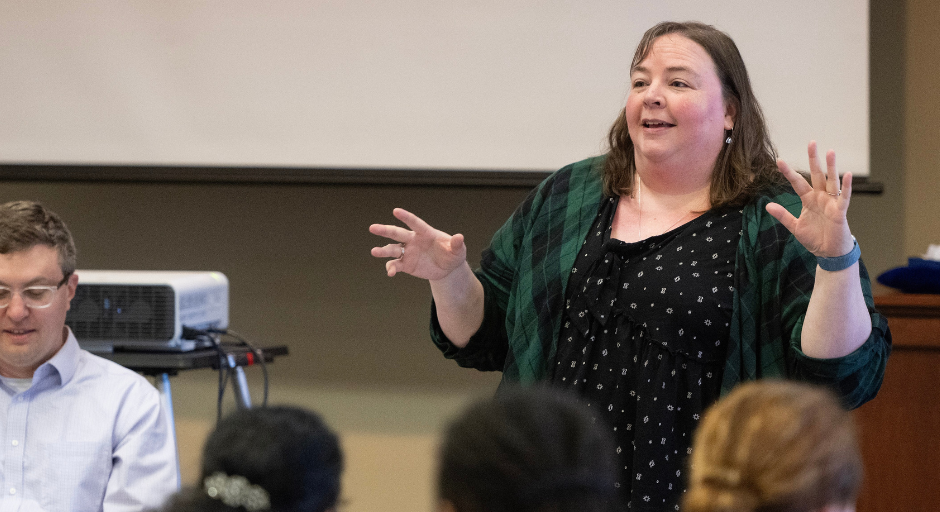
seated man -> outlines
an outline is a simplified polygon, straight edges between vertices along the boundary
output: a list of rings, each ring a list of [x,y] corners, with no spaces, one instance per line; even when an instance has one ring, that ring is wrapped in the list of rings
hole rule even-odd
[[[159,506],[179,486],[176,453],[157,391],[143,376],[82,350],[64,321],[79,280],[74,273],[76,257],[72,235],[58,216],[37,203],[21,201],[0,205],[0,442],[4,443],[0,455],[0,510],[38,511],[138,511]]]

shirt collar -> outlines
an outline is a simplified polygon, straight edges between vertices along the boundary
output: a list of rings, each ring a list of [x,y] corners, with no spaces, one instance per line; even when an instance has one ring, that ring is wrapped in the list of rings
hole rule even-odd
[[[66,326],[68,334],[65,342],[61,348],[45,363],[38,368],[34,374],[34,380],[44,377],[54,370],[59,374],[61,384],[68,382],[75,374],[78,364],[79,357],[81,349],[75,337],[70,328]]]

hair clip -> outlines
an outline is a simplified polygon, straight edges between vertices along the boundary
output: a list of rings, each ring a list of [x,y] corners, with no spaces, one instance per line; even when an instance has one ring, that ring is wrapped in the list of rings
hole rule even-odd
[[[270,509],[270,500],[267,491],[260,486],[251,484],[245,477],[237,475],[228,475],[222,472],[217,472],[204,480],[204,487],[207,495],[214,499],[220,500],[226,505],[232,507],[243,507],[249,512],[259,512]]]

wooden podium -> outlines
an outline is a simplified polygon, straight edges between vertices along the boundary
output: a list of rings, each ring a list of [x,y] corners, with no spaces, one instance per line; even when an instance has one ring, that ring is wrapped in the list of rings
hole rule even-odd
[[[863,512],[906,511],[911,512],[940,510],[940,295],[899,294],[875,296],[876,307],[888,320],[893,339],[893,349],[888,362],[884,382],[876,398],[855,411],[860,431],[865,468],[865,478],[857,510]]]

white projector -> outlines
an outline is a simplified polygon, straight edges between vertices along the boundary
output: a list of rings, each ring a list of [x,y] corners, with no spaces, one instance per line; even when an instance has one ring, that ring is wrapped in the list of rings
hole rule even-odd
[[[65,320],[82,347],[88,350],[109,352],[115,349],[140,350],[187,351],[197,347],[196,341],[183,339],[183,327],[198,329],[224,329],[228,327],[228,281],[224,273],[209,271],[142,271],[76,270],[80,281]]]

